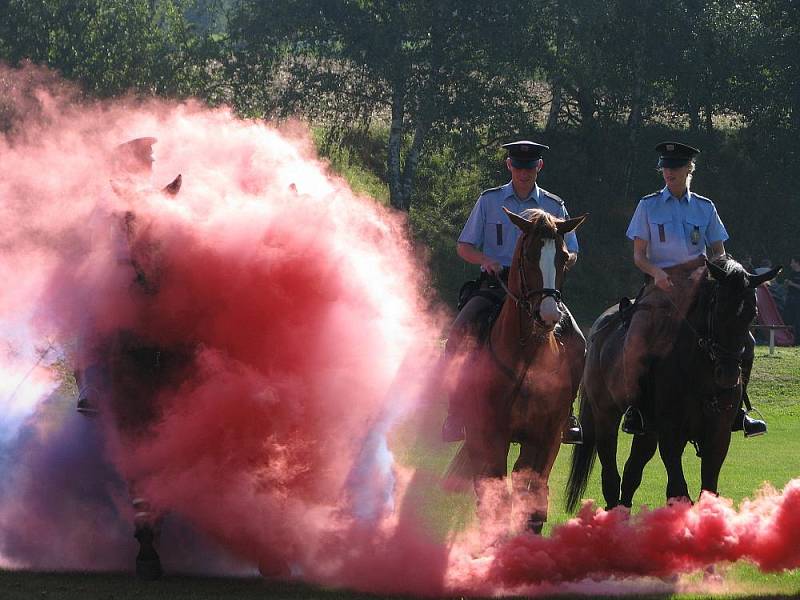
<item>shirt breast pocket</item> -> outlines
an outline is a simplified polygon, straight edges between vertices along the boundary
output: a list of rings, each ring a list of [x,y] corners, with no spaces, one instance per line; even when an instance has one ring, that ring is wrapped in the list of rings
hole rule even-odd
[[[707,222],[696,217],[687,217],[683,225],[685,237],[688,246],[698,248],[704,247],[706,238]]]
[[[652,215],[648,220],[650,231],[650,237],[651,243],[659,243],[663,244],[673,242],[674,232],[672,229],[672,218],[669,216],[663,215]]]
[[[498,222],[487,222],[485,227],[484,236],[484,244],[486,248],[500,249],[504,247],[505,239],[507,234],[505,224]]]

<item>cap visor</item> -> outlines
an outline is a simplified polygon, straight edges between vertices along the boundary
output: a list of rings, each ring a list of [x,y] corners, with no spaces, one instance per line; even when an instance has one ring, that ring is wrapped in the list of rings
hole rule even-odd
[[[676,168],[684,166],[688,164],[691,159],[685,158],[671,158],[661,157],[658,162],[658,167],[663,168]]]
[[[516,168],[527,169],[531,169],[535,167],[540,159],[526,160],[516,158],[512,158],[511,161],[512,166]]]

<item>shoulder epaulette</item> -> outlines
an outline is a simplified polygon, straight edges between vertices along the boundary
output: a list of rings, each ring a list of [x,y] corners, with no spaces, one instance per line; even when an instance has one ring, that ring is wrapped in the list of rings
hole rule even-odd
[[[504,186],[496,186],[498,187],[489,188],[485,190],[482,191],[480,195],[482,196],[487,193],[491,192],[496,191],[502,188]]]
[[[558,196],[548,191],[541,188],[540,187],[540,192],[542,193],[551,199],[555,200],[558,203],[563,206],[564,205],[564,201]]]
[[[713,202],[708,198],[692,192],[692,196],[700,200],[706,201],[707,202],[713,204]]]
[[[661,194],[661,190],[654,192],[646,195],[641,198],[642,200],[647,198],[657,196]]]

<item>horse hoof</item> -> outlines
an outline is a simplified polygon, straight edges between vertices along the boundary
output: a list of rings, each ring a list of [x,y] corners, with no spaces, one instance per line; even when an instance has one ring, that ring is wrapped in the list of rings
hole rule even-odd
[[[262,559],[258,565],[259,573],[266,579],[288,579],[291,575],[291,570],[288,564],[282,559],[271,558],[267,559]]]
[[[541,535],[544,526],[544,522],[539,520],[534,520],[528,519],[526,526],[526,530],[536,535]]]
[[[704,569],[703,576],[703,583],[710,585],[717,585],[722,584],[724,580],[722,574],[718,573],[715,565],[710,565]]]
[[[154,545],[156,534],[154,528],[149,525],[137,526],[134,536],[139,541],[139,551],[136,558],[136,574],[139,579],[147,581],[153,581],[159,579],[163,574],[160,558],[156,550]]]
[[[138,579],[145,581],[154,581],[160,579],[163,574],[161,563],[159,557],[155,556],[154,558],[141,559],[137,558],[136,563],[136,574]]]
[[[695,503],[687,496],[676,496],[667,498],[666,505],[670,507],[673,506],[683,504],[687,504],[691,506]]]

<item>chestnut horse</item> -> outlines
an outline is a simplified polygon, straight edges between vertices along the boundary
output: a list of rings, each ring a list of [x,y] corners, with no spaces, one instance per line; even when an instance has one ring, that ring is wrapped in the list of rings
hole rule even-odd
[[[650,426],[645,434],[634,436],[630,455],[620,480],[616,459],[618,429],[627,401],[613,392],[620,387],[614,384],[622,375],[621,358],[626,329],[617,307],[607,310],[595,323],[590,331],[581,398],[580,418],[584,434],[584,445],[574,448],[566,496],[566,509],[573,511],[584,493],[596,455],[600,457],[602,490],[607,509],[620,505],[631,508],[634,494],[641,482],[643,469],[658,448],[668,476],[666,499],[690,500],[681,460],[682,454],[689,440],[696,444],[701,458],[701,489],[716,494],[721,470],[729,448],[732,422],[741,402],[741,361],[750,326],[756,314],[755,287],[776,276],[780,268],[758,275],[749,274],[736,260],[725,257],[707,263],[708,272],[684,316],[676,315],[677,335],[669,353],[652,364],[643,386],[642,407],[646,412]]]
[[[586,215],[574,219],[560,220],[541,210],[531,208],[518,215],[506,210],[510,220],[523,231],[516,246],[509,274],[506,298],[485,345],[474,352],[455,393],[465,394],[465,442],[451,464],[451,473],[469,471],[480,503],[484,480],[507,477],[507,462],[510,443],[520,442],[520,455],[513,468],[512,479],[515,494],[521,494],[528,514],[527,527],[539,534],[547,515],[548,479],[560,445],[560,437],[578,389],[583,367],[585,344],[581,335],[574,329],[571,317],[561,302],[561,292],[568,255],[563,236],[584,222]]]

